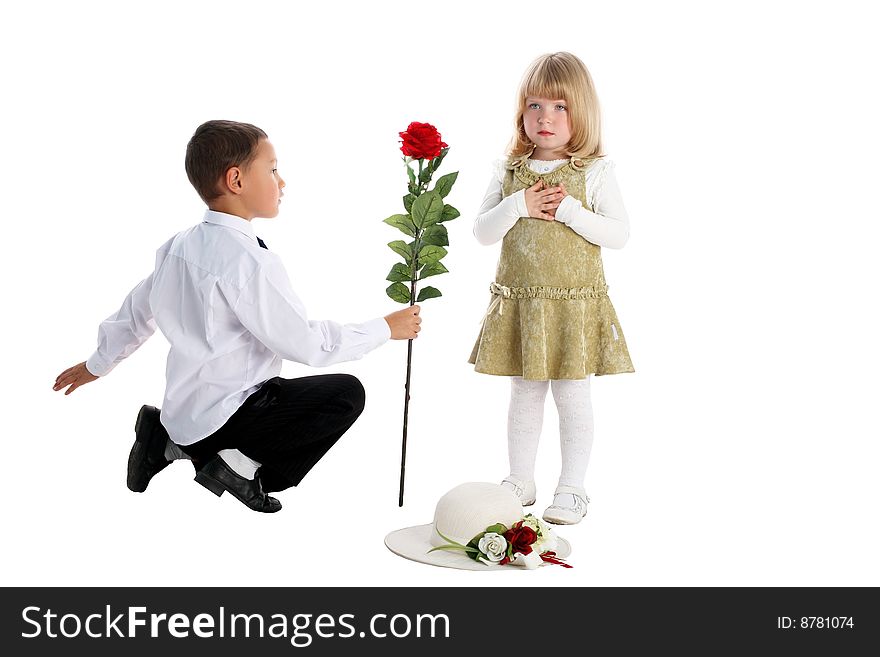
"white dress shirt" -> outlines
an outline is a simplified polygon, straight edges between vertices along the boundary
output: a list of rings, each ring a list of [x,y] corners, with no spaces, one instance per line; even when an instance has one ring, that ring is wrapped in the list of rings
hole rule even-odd
[[[607,248],[623,248],[629,237],[629,220],[613,170],[614,163],[603,158],[594,162],[586,171],[587,202],[596,212],[591,211],[584,207],[580,201],[569,195],[565,197],[557,209],[555,219],[563,223],[590,242]],[[474,233],[480,244],[489,245],[501,240],[520,218],[529,216],[525,201],[525,190],[520,190],[503,199],[502,186],[506,170],[506,159],[494,162],[494,174],[486,193],[474,225]],[[527,164],[534,173],[548,173],[565,164],[569,160],[557,160],[549,161],[528,159]]]
[[[100,324],[97,349],[85,365],[93,375],[103,376],[136,350],[158,327],[171,344],[166,370],[166,389],[160,419],[174,442],[185,446],[205,438],[220,428],[260,384],[281,373],[282,358],[317,367],[357,359],[390,339],[390,327],[382,317],[360,324],[340,324],[329,320],[309,321],[303,304],[294,291],[279,256],[259,246],[250,222],[237,216],[208,210],[202,223],[176,235],[157,251],[155,270],[131,291],[119,310]]]

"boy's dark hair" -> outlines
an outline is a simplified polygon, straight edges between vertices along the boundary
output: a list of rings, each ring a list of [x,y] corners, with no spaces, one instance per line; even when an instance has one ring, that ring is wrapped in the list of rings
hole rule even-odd
[[[238,166],[244,168],[254,160],[259,140],[268,138],[264,131],[251,124],[225,120],[213,120],[204,123],[198,127],[187,145],[185,161],[185,167],[189,180],[202,199],[207,203],[221,196],[218,183],[230,167]]]

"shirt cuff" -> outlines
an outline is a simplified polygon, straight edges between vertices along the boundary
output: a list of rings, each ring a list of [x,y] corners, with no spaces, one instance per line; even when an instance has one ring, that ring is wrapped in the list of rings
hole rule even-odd
[[[579,212],[582,207],[581,202],[572,196],[568,195],[562,201],[558,207],[556,212],[555,219],[569,226]]]
[[[529,217],[529,212],[526,204],[525,197],[525,190],[523,189],[514,193],[512,196],[515,200],[516,207],[517,209],[518,217]]]
[[[373,338],[375,338],[375,345],[378,346],[383,344],[391,338],[391,330],[387,321],[383,318],[376,318],[361,325],[367,333]]]
[[[104,376],[110,372],[113,368],[113,363],[109,364],[95,352],[88,359],[85,364],[86,369],[94,376],[98,376],[99,377]]]

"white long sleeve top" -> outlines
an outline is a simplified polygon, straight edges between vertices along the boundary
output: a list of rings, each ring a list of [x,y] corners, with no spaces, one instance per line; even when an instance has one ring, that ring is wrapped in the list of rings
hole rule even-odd
[[[613,170],[614,164],[603,157],[586,170],[586,186],[589,204],[595,211],[587,210],[580,201],[569,195],[565,197],[557,209],[555,220],[562,222],[591,243],[607,248],[622,248],[629,239],[629,220]],[[488,245],[501,240],[520,218],[529,216],[525,201],[525,190],[521,190],[503,199],[502,186],[506,168],[506,158],[494,162],[494,174],[485,195],[474,225],[474,235],[481,244]],[[548,173],[565,164],[569,160],[557,160],[549,161],[528,159],[527,164],[535,173]]]
[[[159,328],[171,344],[166,366],[166,390],[160,418],[173,441],[184,446],[198,441],[219,429],[261,383],[281,373],[282,358],[317,367],[357,359],[390,339],[390,327],[382,317],[360,324],[340,324],[329,320],[309,321],[304,305],[293,289],[280,257],[260,246],[249,221],[233,215],[207,210],[203,222],[176,235],[157,251],[155,270],[132,290],[118,310],[100,325],[97,348],[85,365],[93,375],[104,376],[134,351]]]

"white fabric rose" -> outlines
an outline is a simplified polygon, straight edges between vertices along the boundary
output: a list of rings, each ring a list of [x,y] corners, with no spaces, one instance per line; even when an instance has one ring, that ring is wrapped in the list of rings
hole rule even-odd
[[[540,535],[541,529],[541,522],[534,516],[528,513],[524,518],[521,525],[531,528],[535,533]]]
[[[549,551],[556,551],[558,547],[558,540],[556,535],[546,523],[531,514],[527,514],[523,520],[523,526],[528,526],[537,534],[538,538],[532,547],[540,554]]]
[[[558,538],[552,530],[547,530],[547,532],[543,533],[533,546],[533,549],[535,549],[540,553],[551,551],[556,552],[558,548]]]
[[[536,519],[539,526],[541,532],[546,535],[555,535],[551,527],[541,519]]]
[[[502,536],[494,532],[488,532],[479,540],[478,547],[481,552],[486,555],[489,561],[494,562],[500,562],[505,556],[507,548],[507,540]]]

